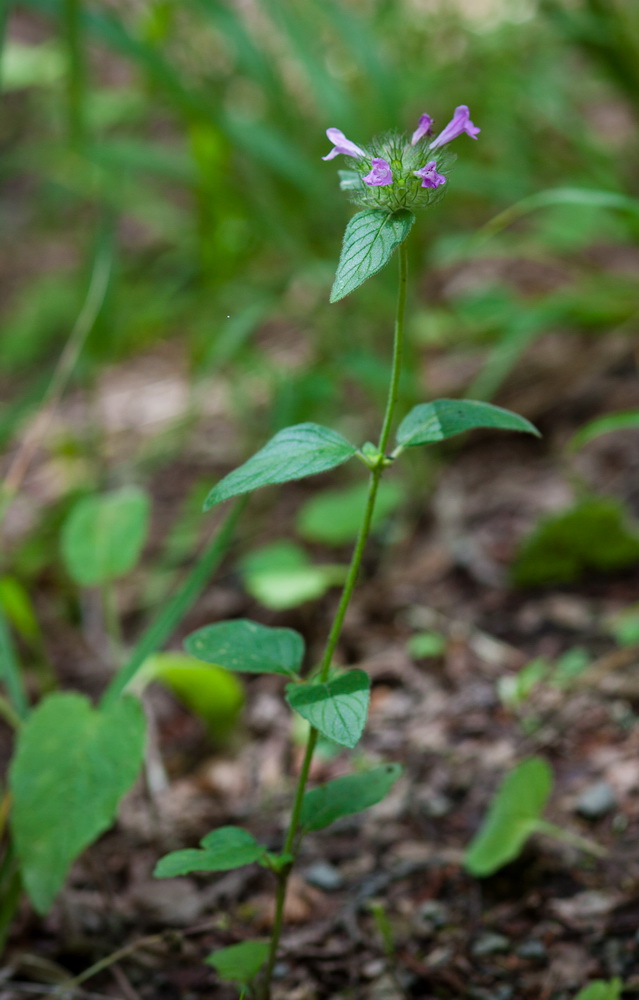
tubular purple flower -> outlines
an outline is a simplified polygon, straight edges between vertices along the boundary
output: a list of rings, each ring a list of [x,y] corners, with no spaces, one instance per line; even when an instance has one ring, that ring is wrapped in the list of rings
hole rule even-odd
[[[330,128],[325,132],[330,141],[334,143],[334,147],[327,155],[322,157],[323,160],[330,160],[340,154],[343,154],[355,158],[364,157],[366,154],[361,148],[346,138],[343,132],[336,128]]]
[[[420,116],[417,128],[414,132],[411,139],[411,145],[415,146],[417,142],[424,137],[432,134],[432,125],[433,119],[426,113]]]
[[[382,158],[373,158],[371,162],[372,166],[371,172],[362,178],[363,182],[369,186],[388,186],[393,184],[393,177],[392,170],[388,162]]]
[[[446,183],[446,177],[438,173],[436,167],[436,161],[432,160],[425,164],[425,166],[413,172],[415,176],[422,178],[422,187],[431,188],[436,188]]]
[[[476,139],[480,129],[474,125],[470,119],[470,114],[468,106],[463,105],[456,108],[452,119],[444,129],[429,146],[431,150],[436,149],[458,137],[464,132],[472,138]]]

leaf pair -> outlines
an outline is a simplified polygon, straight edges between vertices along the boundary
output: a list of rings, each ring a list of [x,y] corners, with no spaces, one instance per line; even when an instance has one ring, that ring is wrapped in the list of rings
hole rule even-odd
[[[272,628],[244,619],[204,626],[186,639],[186,648],[193,656],[232,671],[255,673],[274,673],[294,678],[296,682],[288,685],[286,696],[290,706],[326,737],[344,746],[353,748],[360,739],[367,717],[370,681],[367,674],[360,670],[351,670],[324,683],[298,681],[298,675],[304,653],[304,641],[301,635],[290,629]]]
[[[313,423],[303,423],[283,429],[245,463],[230,473],[215,486],[206,499],[204,509],[208,510],[216,504],[235,496],[250,492],[264,486],[278,484],[302,478],[332,469],[344,463],[358,453],[358,449],[337,432]],[[485,402],[443,399],[414,407],[400,424],[397,434],[398,447],[393,455],[397,455],[406,447],[438,442],[472,429],[489,428],[527,432],[538,435],[536,428],[526,419],[509,411]]]
[[[356,774],[338,778],[305,792],[299,825],[307,832],[323,829],[337,820],[364,810],[380,802],[387,794],[403,770],[399,764],[387,764]],[[248,831],[240,827],[226,826],[212,831],[201,840],[199,849],[185,849],[172,852],[161,859],[155,867],[154,876],[158,878],[170,878],[198,872],[216,872],[230,870],[256,862],[268,865],[283,859],[272,856]]]

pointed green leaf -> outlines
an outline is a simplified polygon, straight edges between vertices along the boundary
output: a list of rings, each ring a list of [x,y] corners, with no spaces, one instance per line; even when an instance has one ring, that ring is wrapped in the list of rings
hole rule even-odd
[[[291,629],[270,627],[245,619],[239,619],[202,627],[185,639],[185,647],[190,654],[203,661],[216,664],[232,671],[255,673],[275,673],[289,676],[298,673],[304,653],[304,640],[300,634]]]
[[[206,958],[205,963],[215,968],[218,974],[222,979],[243,984],[248,986],[258,973],[266,961],[269,951],[269,942],[257,940],[248,940],[235,945],[215,951]]]
[[[312,423],[303,423],[286,428],[279,432],[259,451],[241,466],[230,473],[216,485],[205,500],[204,510],[232,497],[253,491],[263,486],[288,482],[326,471],[344,463],[356,453],[357,449],[340,434],[326,427]]]
[[[480,877],[489,875],[517,857],[529,836],[536,830],[552,789],[552,772],[546,761],[537,756],[523,762],[507,775],[497,792],[482,826],[466,851],[464,865],[470,874]]]
[[[83,497],[73,508],[63,527],[62,538],[62,555],[68,570],[74,581],[81,586],[93,586],[123,576],[134,567],[138,559],[147,534],[150,508],[149,499],[143,491],[134,487],[128,487],[106,495]]]
[[[112,824],[120,800],[137,777],[143,757],[145,730],[144,714],[136,699],[125,697],[96,710],[84,696],[73,693],[53,693],[43,700],[20,729],[16,752],[10,771],[9,780],[13,803],[11,818],[13,836],[25,887],[38,913],[46,913],[63,883],[71,864],[81,852]]]
[[[308,831],[313,831],[323,829],[339,819],[364,810],[380,802],[388,793],[403,771],[400,764],[386,764],[361,773],[340,777],[310,790],[305,793],[300,817],[300,825]]]
[[[639,410],[631,410],[607,414],[590,421],[572,436],[568,443],[568,450],[575,451],[599,436],[620,430],[633,429],[639,428]]]
[[[341,745],[353,748],[358,743],[364,729],[368,712],[370,681],[368,674],[361,670],[352,670],[325,683],[288,684],[286,695],[289,705],[303,717],[325,737]]]
[[[526,419],[510,411],[482,401],[442,399],[418,405],[412,409],[400,424],[397,434],[397,441],[403,447],[437,442],[476,428],[492,428],[528,432],[540,437],[538,430]]]
[[[201,840],[202,849],[189,849],[174,851],[162,858],[157,864],[153,873],[156,878],[169,878],[196,872],[209,872],[230,870],[250,864],[262,857],[264,849],[249,832],[239,827],[227,826],[213,831]]]
[[[344,236],[341,254],[330,298],[331,303],[338,301],[347,295],[382,268],[389,260],[397,246],[406,239],[414,222],[415,216],[409,210],[401,210],[392,214],[384,210],[372,209],[359,212],[348,223]]]

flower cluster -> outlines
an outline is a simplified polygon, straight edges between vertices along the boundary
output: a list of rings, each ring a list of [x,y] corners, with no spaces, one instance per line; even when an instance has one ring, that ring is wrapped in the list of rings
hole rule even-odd
[[[412,136],[391,134],[373,140],[365,150],[351,141],[338,128],[329,128],[326,133],[334,148],[322,159],[330,160],[341,154],[349,158],[352,170],[340,171],[342,189],[349,191],[357,204],[367,207],[384,208],[393,211],[403,208],[410,209],[431,204],[438,198],[448,178],[441,171],[447,168],[453,159],[441,148],[464,133],[475,139],[481,130],[471,122],[469,107],[462,105],[456,108],[452,119],[436,138],[432,138],[433,119],[427,114],[422,114]]]

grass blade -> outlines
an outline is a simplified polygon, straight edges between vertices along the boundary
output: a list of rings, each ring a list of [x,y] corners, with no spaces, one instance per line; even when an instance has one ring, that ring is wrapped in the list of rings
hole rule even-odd
[[[155,652],[166,642],[202,591],[228,549],[245,502],[235,506],[217,534],[213,538],[203,552],[177,592],[167,603],[140,638],[134,648],[128,660],[112,681],[103,698],[104,705],[120,696],[148,656]]]

